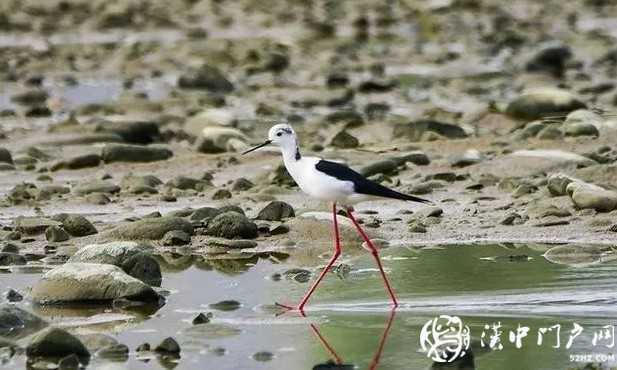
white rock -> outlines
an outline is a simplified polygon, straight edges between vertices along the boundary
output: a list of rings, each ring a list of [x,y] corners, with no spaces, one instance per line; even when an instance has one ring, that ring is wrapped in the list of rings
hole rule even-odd
[[[31,296],[34,302],[41,303],[52,303],[98,301],[107,301],[122,298],[133,299],[143,301],[158,301],[161,297],[149,286],[139,280],[128,275],[118,267],[108,264],[84,263],[67,263],[47,272],[32,288]]]
[[[617,208],[617,192],[607,190],[601,187],[596,185],[578,181],[573,181],[566,188],[567,193],[569,194],[573,202],[578,208],[587,209],[594,209],[601,212],[609,212]]]

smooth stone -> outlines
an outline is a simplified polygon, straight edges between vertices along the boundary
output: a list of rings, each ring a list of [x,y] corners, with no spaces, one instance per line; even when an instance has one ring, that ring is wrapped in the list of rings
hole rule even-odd
[[[0,162],[12,165],[14,164],[13,159],[11,153],[8,149],[1,147],[0,148]]]
[[[408,123],[394,126],[393,136],[396,138],[405,138],[413,142],[427,140],[430,136],[429,134],[436,134],[440,137],[451,139],[460,139],[465,138],[468,136],[464,129],[459,126],[449,123],[432,120],[419,120]]]
[[[228,199],[232,198],[232,194],[229,190],[225,189],[219,189],[212,195],[211,199],[215,200],[219,200]]]
[[[236,212],[230,211],[232,212],[226,212],[218,215],[209,221],[206,234],[210,235],[227,238],[229,239],[238,238],[252,239],[258,237],[258,232],[257,225],[251,221],[245,216]]]
[[[73,170],[86,168],[93,167],[97,167],[101,162],[101,158],[99,154],[84,154],[60,161],[55,163],[50,166],[50,171],[56,171],[62,169],[69,169]]]
[[[62,227],[58,226],[49,226],[45,231],[45,236],[47,241],[53,243],[66,241],[70,239],[70,236]]]
[[[159,218],[152,218],[139,220],[128,224],[120,225],[102,234],[107,238],[130,240],[159,240],[163,238],[167,232],[175,230],[180,230],[192,236],[194,230],[193,225],[189,221],[179,217],[164,216]]]
[[[212,154],[221,153],[229,151],[239,151],[247,147],[248,138],[240,131],[234,128],[229,127],[209,126],[202,130],[195,144],[195,148],[199,153]]]
[[[550,262],[558,264],[563,264],[575,266],[583,266],[601,262],[604,258],[602,257],[608,252],[610,252],[610,247],[606,246],[580,245],[572,244],[574,245],[564,245],[556,246],[548,250],[543,256]]]
[[[96,193],[100,193],[113,194],[118,192],[122,189],[120,187],[110,182],[103,180],[87,180],[78,184],[73,188],[73,192],[77,195],[86,195]]]
[[[233,300],[225,300],[216,303],[210,304],[209,305],[210,308],[221,311],[234,311],[240,308],[241,307],[241,303],[237,301]]]
[[[181,75],[178,80],[178,87],[185,89],[201,89],[216,93],[226,94],[232,92],[234,88],[233,84],[228,80],[218,68],[204,64],[200,68],[191,70]]]
[[[21,216],[15,219],[15,230],[23,234],[30,235],[38,235],[44,233],[49,227],[54,226],[61,226],[60,222],[48,218],[38,217],[21,217]]]
[[[260,220],[273,221],[280,221],[286,218],[295,217],[295,212],[292,206],[285,202],[279,201],[272,201],[261,210],[258,214],[256,218]]]
[[[4,303],[0,305],[0,337],[7,338],[15,340],[26,337],[48,326],[47,322],[41,318],[13,304]]]
[[[181,230],[173,230],[168,232],[163,236],[162,240],[162,244],[166,246],[172,246],[185,245],[191,242],[191,235]]]
[[[109,264],[117,266],[121,266],[127,259],[139,253],[146,252],[150,252],[154,250],[152,246],[136,242],[128,241],[116,241],[102,244],[90,244],[81,248],[69,258],[68,263],[74,263],[79,262],[105,264]]]
[[[561,196],[567,194],[566,187],[572,182],[576,180],[564,174],[560,173],[551,174],[548,178],[547,183],[547,188],[552,196]]]
[[[344,130],[336,134],[331,140],[330,145],[338,148],[345,149],[350,149],[358,147],[360,144],[358,139]]]
[[[256,185],[249,180],[245,178],[240,178],[235,180],[232,186],[232,190],[235,191],[245,191],[250,189],[254,187]]]
[[[190,189],[201,191],[212,187],[212,183],[208,180],[199,179],[183,176],[177,176],[166,183],[167,187],[185,190]]]
[[[210,207],[202,207],[204,208],[195,209],[190,216],[190,220],[197,221],[208,221],[222,213],[222,211],[216,208]]]
[[[594,209],[600,212],[608,212],[617,209],[617,192],[607,190],[599,186],[578,181],[569,183],[566,189],[576,207],[583,209]]]
[[[211,126],[218,127],[231,127],[235,119],[234,113],[231,110],[223,108],[206,108],[206,109],[190,117],[182,128],[187,134],[195,137],[199,137],[204,129]]]
[[[6,266],[23,265],[27,264],[27,259],[23,256],[16,253],[2,252],[0,252],[0,266]]]
[[[459,156],[451,159],[450,163],[452,167],[465,167],[479,163],[483,161],[484,157],[481,152],[476,149],[469,149]]]
[[[144,146],[120,144],[107,144],[103,149],[101,155],[102,158],[105,163],[120,162],[149,162],[166,160],[173,156],[173,152],[167,148],[155,146]]]
[[[17,291],[13,289],[9,289],[5,294],[6,300],[9,302],[19,302],[23,300],[23,295],[21,294]]]
[[[193,319],[192,322],[193,325],[199,325],[209,323],[211,318],[212,318],[212,314],[211,313],[205,314],[203,313],[201,313]]]
[[[72,236],[79,237],[91,235],[98,233],[97,229],[84,217],[80,215],[74,214],[60,214],[51,218],[62,223],[62,228]]]
[[[544,88],[540,89],[535,89],[526,91],[509,103],[505,113],[515,118],[530,120],[540,119],[546,116],[557,115],[561,113],[568,113],[577,109],[586,108],[586,105],[569,92],[565,90],[553,88]]]
[[[34,335],[26,348],[26,355],[29,357],[62,357],[74,354],[81,358],[90,358],[90,353],[80,340],[66,331],[60,328],[50,327]]]
[[[424,218],[431,217],[438,217],[442,216],[443,212],[443,209],[439,207],[435,206],[427,206],[429,207],[424,207],[416,211],[413,215]]]
[[[527,177],[535,175],[563,170],[567,168],[574,168],[591,166],[597,163],[593,160],[588,158],[574,153],[560,150],[536,149],[531,150],[520,150],[493,160],[484,162],[478,165],[478,170],[483,172],[500,178],[513,177]]]
[[[176,340],[171,337],[166,337],[160,344],[155,347],[154,351],[161,354],[170,355],[174,355],[176,356],[180,354],[181,350],[180,346],[179,345]]]
[[[41,304],[90,302],[100,302],[111,301],[122,298],[135,301],[159,303],[162,297],[149,286],[125,273],[122,269],[114,265],[90,263],[66,263],[47,272],[32,288],[31,296],[34,302]]]
[[[158,260],[148,253],[140,252],[125,259],[120,266],[127,274],[138,279],[147,284],[154,286],[160,287],[162,282],[162,273]]]
[[[156,122],[146,121],[109,121],[105,120],[97,123],[95,130],[98,132],[110,133],[119,136],[126,142],[138,144],[148,144],[158,140],[160,140],[160,133],[159,126]]]

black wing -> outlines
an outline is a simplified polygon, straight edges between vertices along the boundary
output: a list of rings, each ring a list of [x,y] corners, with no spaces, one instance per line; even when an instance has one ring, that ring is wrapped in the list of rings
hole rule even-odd
[[[377,183],[369,180],[354,170],[342,164],[325,160],[320,160],[315,166],[317,170],[342,181],[351,181],[354,185],[354,189],[357,193],[401,200],[418,202],[423,203],[431,203],[431,201],[421,198],[401,193],[388,188]]]

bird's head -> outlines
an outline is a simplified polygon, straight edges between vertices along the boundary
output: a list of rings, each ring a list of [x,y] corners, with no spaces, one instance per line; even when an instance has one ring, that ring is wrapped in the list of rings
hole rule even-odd
[[[241,154],[246,154],[262,147],[270,144],[274,144],[283,147],[296,147],[296,134],[292,127],[288,124],[276,124],[270,128],[268,135],[268,139],[263,143],[244,152]]]

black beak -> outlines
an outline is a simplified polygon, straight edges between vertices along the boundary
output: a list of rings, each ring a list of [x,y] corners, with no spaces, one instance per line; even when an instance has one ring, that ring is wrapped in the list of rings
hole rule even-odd
[[[273,141],[269,140],[266,140],[265,142],[250,149],[242,153],[242,155],[244,155],[256,150],[260,148],[270,144]]]

